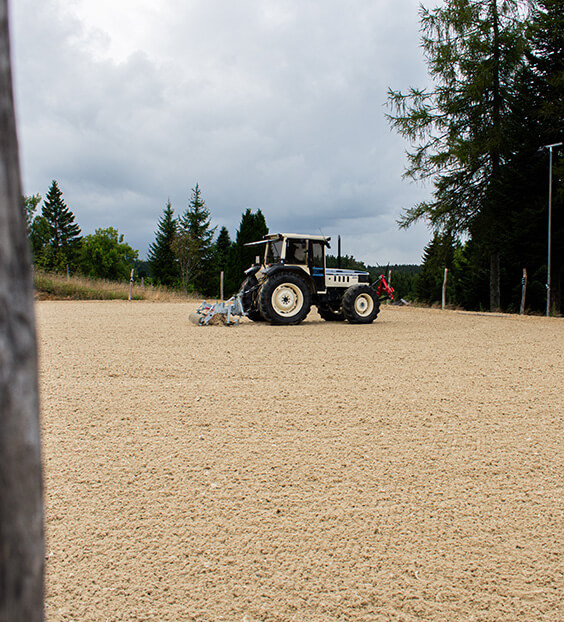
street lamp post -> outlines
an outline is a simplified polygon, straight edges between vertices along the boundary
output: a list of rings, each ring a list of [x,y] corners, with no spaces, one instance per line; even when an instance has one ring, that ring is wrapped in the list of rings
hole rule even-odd
[[[564,145],[560,142],[549,145],[546,145],[545,148],[549,149],[549,186],[548,209],[548,245],[547,268],[547,277],[546,288],[547,292],[546,311],[546,317],[550,315],[551,284],[551,245],[552,211],[552,156],[553,148]]]

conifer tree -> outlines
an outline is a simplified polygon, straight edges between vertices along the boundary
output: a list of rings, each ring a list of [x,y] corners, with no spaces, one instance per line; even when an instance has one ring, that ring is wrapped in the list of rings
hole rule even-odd
[[[213,256],[213,239],[215,228],[211,226],[211,216],[201,195],[200,187],[197,183],[192,190],[191,200],[185,212],[179,221],[173,248],[179,263],[183,285],[186,290],[193,290],[206,295],[213,286],[212,262]]]
[[[220,291],[221,274],[223,271],[224,279],[224,294],[230,295],[235,290],[228,281],[228,271],[232,253],[232,243],[227,229],[224,225],[220,230],[216,240],[213,246],[213,266],[211,282],[210,286],[211,288],[210,294],[217,295]]]
[[[418,300],[429,303],[441,301],[442,295],[442,289],[445,267],[451,274],[448,291],[448,301],[453,303],[452,296],[453,285],[452,278],[452,270],[455,252],[459,245],[449,233],[444,234],[435,234],[432,240],[425,248],[423,254],[421,270],[417,276],[415,287],[415,292]]]
[[[246,247],[245,244],[261,240],[269,231],[264,215],[259,208],[254,214],[249,208],[242,215],[240,225],[236,235],[236,239],[232,248],[232,256],[229,267],[229,282],[236,289],[241,283],[244,276],[244,270],[253,264],[257,253],[257,249],[252,247]]]
[[[75,221],[74,215],[67,206],[62,197],[62,192],[59,188],[57,182],[53,180],[44,200],[41,214],[48,226],[49,236],[48,242],[41,251],[40,266],[48,270],[62,271],[69,267],[74,267],[75,265],[80,242],[80,228]]]
[[[173,250],[173,246],[177,230],[177,222],[175,218],[173,209],[169,200],[159,221],[154,243],[149,246],[148,259],[152,276],[155,282],[167,286],[173,286],[178,282],[179,274],[178,261]]]
[[[221,271],[225,271],[227,268],[229,260],[229,253],[232,243],[227,229],[224,225],[220,230],[215,245],[215,256],[217,268]]]
[[[481,238],[484,250],[490,255],[490,308],[497,308],[500,304],[500,234],[506,214],[500,190],[501,170],[514,148],[507,140],[507,127],[511,119],[511,110],[508,104],[516,88],[516,79],[524,63],[524,28],[519,0],[447,0],[445,4],[431,10],[421,8],[424,49],[430,74],[436,84],[432,92],[413,88],[406,94],[389,90],[389,102],[394,114],[389,116],[392,126],[412,142],[420,141],[408,156],[407,176],[414,178],[432,178],[434,183],[433,201],[421,203],[407,210],[399,224],[405,227],[420,219],[427,220],[436,232],[458,234],[468,232]]]
[[[499,236],[502,255],[504,259],[502,289],[505,309],[517,311],[520,305],[522,271],[526,268],[528,276],[527,308],[538,311],[546,309],[547,235],[547,216],[549,156],[544,146],[564,141],[564,4],[559,0],[536,0],[529,16],[526,32],[528,46],[525,52],[527,60],[518,77],[518,88],[509,103],[511,110],[511,123],[506,127],[505,138],[514,150],[502,170],[500,194],[503,198],[506,216]],[[564,175],[563,148],[555,148],[553,156],[552,240],[551,299],[558,312],[561,307],[562,291],[564,283],[564,196],[562,190]]]

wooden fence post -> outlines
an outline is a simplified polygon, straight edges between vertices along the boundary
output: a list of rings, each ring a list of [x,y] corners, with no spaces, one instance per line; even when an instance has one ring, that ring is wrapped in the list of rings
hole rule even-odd
[[[442,300],[441,309],[444,310],[446,305],[446,288],[447,284],[448,268],[445,267],[444,272],[444,276],[442,288]]]
[[[134,280],[134,268],[131,269],[130,278],[129,295],[128,300],[131,301],[132,297],[132,291]]]
[[[223,301],[224,299],[224,271],[221,271],[220,274],[220,300]]]
[[[0,341],[2,348],[0,365],[0,622],[41,622],[44,618],[44,562],[43,505],[39,416],[37,347],[36,342],[30,253],[24,216],[11,76],[7,0],[0,0],[0,134],[0,307],[2,314],[0,325]]]
[[[520,315],[523,315],[525,310],[526,291],[527,285],[527,272],[526,268],[523,269],[522,284],[522,292],[520,310]]]

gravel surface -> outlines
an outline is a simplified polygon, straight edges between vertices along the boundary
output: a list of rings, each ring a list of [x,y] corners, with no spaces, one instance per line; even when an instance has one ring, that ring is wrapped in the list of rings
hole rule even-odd
[[[47,541],[47,621],[274,622],[563,620],[563,507],[564,319],[386,307],[372,326],[323,322],[315,312],[297,327],[277,327],[243,320],[239,327],[198,327],[187,323],[196,303],[78,302],[38,302]]]

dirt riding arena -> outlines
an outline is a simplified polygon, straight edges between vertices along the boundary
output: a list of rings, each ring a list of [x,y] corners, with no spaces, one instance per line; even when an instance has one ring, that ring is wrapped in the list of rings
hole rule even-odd
[[[38,302],[47,537],[47,621],[271,622],[563,620],[563,507],[564,319],[477,314],[388,306],[369,327],[323,322],[314,311],[300,327],[276,327],[243,321],[239,327],[196,327],[187,322],[195,303]]]

